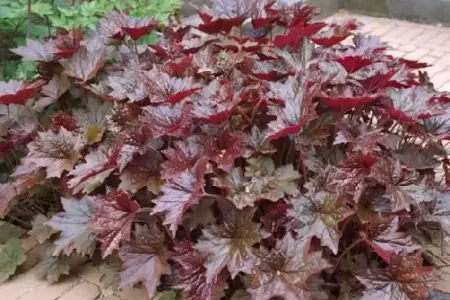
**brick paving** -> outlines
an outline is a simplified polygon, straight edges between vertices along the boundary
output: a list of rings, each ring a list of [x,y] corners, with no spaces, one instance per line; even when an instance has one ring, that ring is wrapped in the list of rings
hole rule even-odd
[[[381,35],[383,40],[389,43],[394,48],[389,52],[393,55],[422,61],[432,65],[427,70],[436,88],[443,91],[450,91],[450,28],[420,24],[397,20],[356,15],[349,16],[346,12],[342,11],[326,19],[329,20],[352,17],[356,18],[366,25],[360,31],[377,35]],[[143,300],[148,299],[144,288],[129,288],[116,292],[102,290],[100,282],[100,273],[96,267],[89,265],[83,268],[81,272],[71,276],[57,284],[50,284],[36,279],[35,270],[31,269],[26,273],[15,276],[11,280],[0,286],[0,296],[2,300],[93,300],[97,299],[112,300]],[[438,288],[450,294],[450,275],[447,275]]]

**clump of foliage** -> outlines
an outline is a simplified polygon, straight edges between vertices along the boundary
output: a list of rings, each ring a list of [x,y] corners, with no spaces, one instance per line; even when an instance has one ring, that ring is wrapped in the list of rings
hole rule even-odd
[[[210,7],[198,8],[202,22],[199,26],[164,27],[157,45],[138,45],[136,41],[156,28],[153,17],[135,18],[115,10],[102,19],[94,35],[73,30],[42,41],[29,40],[26,46],[11,50],[28,60],[38,61],[41,76],[32,82],[14,81],[0,83],[0,101],[2,105],[2,163],[10,172],[2,175],[0,212],[11,228],[19,227],[4,240],[0,260],[1,280],[6,279],[25,260],[18,238],[36,237],[42,243],[49,239],[54,245],[40,267],[47,279],[56,280],[58,273],[69,273],[67,256],[103,257],[106,281],[113,282],[116,268],[120,271],[120,286],[144,283],[150,296],[188,299],[424,299],[439,275],[436,268],[444,258],[437,249],[448,244],[450,204],[448,161],[445,142],[450,137],[449,94],[437,92],[418,69],[427,65],[385,54],[388,46],[375,37],[354,33],[360,25],[354,20],[329,24],[311,20],[317,11],[304,3],[287,4],[282,1],[213,0]]]
[[[180,0],[14,0],[0,0],[0,56],[0,79],[30,79],[36,76],[36,65],[34,61],[20,61],[20,57],[7,50],[25,44],[27,38],[36,39],[44,39],[55,35],[57,30],[71,30],[75,28],[86,30],[95,30],[98,21],[114,9],[125,10],[133,17],[152,16],[160,22],[166,22],[173,13],[180,8],[181,4]],[[155,36],[144,36],[140,42],[147,44],[155,40]]]

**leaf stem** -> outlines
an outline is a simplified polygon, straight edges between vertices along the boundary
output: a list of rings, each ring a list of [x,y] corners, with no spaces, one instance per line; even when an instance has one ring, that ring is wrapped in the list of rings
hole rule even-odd
[[[354,241],[349,247],[345,249],[341,255],[339,257],[335,265],[333,272],[335,272],[339,266],[342,260],[349,252],[351,250],[360,243],[364,241],[365,240],[361,238],[359,239]]]

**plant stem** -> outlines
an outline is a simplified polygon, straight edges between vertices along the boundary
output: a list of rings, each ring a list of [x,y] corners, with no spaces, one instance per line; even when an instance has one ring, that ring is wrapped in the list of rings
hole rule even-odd
[[[336,271],[340,264],[342,260],[349,252],[351,250],[361,242],[365,241],[361,238],[352,243],[349,247],[345,249],[341,255],[339,257],[335,265],[333,272]]]
[[[27,5],[27,22],[26,33],[26,37],[28,38],[30,37],[31,27],[31,0],[28,0]]]

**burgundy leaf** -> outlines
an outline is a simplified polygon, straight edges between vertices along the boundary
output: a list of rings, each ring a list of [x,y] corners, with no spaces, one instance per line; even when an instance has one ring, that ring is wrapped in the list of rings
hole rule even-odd
[[[149,298],[153,298],[157,290],[160,280],[161,275],[169,274],[169,265],[167,261],[170,254],[164,244],[165,233],[157,227],[156,221],[149,226],[136,224],[133,234],[133,240],[129,243],[122,246],[119,251],[119,256],[123,263],[120,275],[120,286],[130,286],[139,282],[143,282],[147,290]]]
[[[215,295],[226,287],[225,278],[226,280],[226,273],[222,272],[215,278],[211,281],[207,281],[206,273],[207,271],[206,267],[204,267],[205,259],[200,253],[193,248],[192,244],[185,242],[175,246],[175,252],[171,259],[177,262],[178,266],[175,270],[177,281],[175,287],[182,289],[185,299],[190,300],[213,300]]]
[[[289,77],[284,83],[274,83],[270,82],[271,92],[271,97],[284,102],[284,107],[274,106],[270,107],[270,114],[275,116],[278,118],[268,124],[269,128],[268,137],[270,139],[277,139],[285,136],[297,134],[306,123],[315,117],[315,112],[311,101],[314,91],[312,88],[308,90],[307,88],[303,86],[299,80],[293,77]]]
[[[151,201],[155,204],[151,214],[164,213],[165,217],[163,225],[168,225],[174,237],[178,228],[181,223],[184,212],[191,206],[198,203],[199,199],[201,196],[204,184],[204,177],[206,165],[205,161],[199,161],[193,169],[184,171],[174,178],[169,180],[163,187],[162,190],[163,195]]]
[[[143,36],[149,34],[157,24],[156,20],[152,17],[134,18],[124,14],[119,25],[123,32],[130,36],[134,41],[139,40]]]
[[[161,68],[155,65],[153,69],[143,74],[143,81],[151,102],[158,103],[162,102],[177,103],[195,93],[199,89],[194,85],[193,78],[181,78],[171,77],[168,73],[164,72]]]
[[[422,267],[422,258],[420,254],[418,255],[400,255],[393,257],[392,262],[386,269],[375,270],[374,272],[361,276],[357,276],[358,280],[362,282],[366,288],[364,295],[365,299],[395,300],[412,299],[426,299],[427,290],[438,280],[430,267]]]
[[[253,271],[251,286],[249,290],[254,299],[268,300],[274,297],[282,297],[287,300],[310,299],[310,293],[306,287],[306,282],[310,276],[319,273],[330,265],[322,258],[322,254],[319,252],[312,253],[307,255],[302,243],[296,240],[288,233],[281,241],[278,241],[276,247],[270,251],[262,249],[258,255],[260,262]]]
[[[330,248],[334,254],[338,254],[338,248],[340,236],[338,228],[338,223],[354,213],[354,211],[339,199],[338,195],[332,194],[322,191],[310,191],[308,194],[292,200],[293,208],[288,211],[288,216],[294,217],[300,224],[298,231],[299,237],[308,244],[311,237],[316,237],[320,239],[322,244]]]
[[[77,165],[74,170],[69,173],[69,176],[74,176],[68,182],[69,187],[73,189],[74,193],[82,192],[85,193],[90,193],[100,186],[112,172],[115,168],[115,166],[109,163],[107,152],[105,149],[101,147],[89,153],[85,157],[85,163]]]
[[[52,41],[54,46],[53,53],[59,58],[68,58],[72,56],[76,53],[79,48],[84,36],[84,32],[79,29],[73,29],[67,32],[63,31],[59,31],[55,40]]]
[[[219,226],[214,225],[203,230],[203,236],[198,243],[194,245],[194,248],[204,255],[207,255],[207,261],[205,261],[207,282],[213,282],[226,265],[233,279],[239,272],[250,274],[254,266],[257,262],[257,258],[253,252],[252,246],[260,241],[261,235],[259,227],[253,220],[253,209],[248,209],[240,210],[232,209],[225,213],[223,224]]]
[[[198,95],[193,97],[193,104],[192,115],[197,119],[203,122],[214,124],[219,124],[224,122],[230,118],[234,104],[234,96],[233,89],[230,82],[222,82],[217,79],[208,84],[208,85],[201,90]]]
[[[378,255],[384,259],[387,263],[391,263],[392,257],[401,253],[411,253],[420,249],[422,247],[416,242],[413,239],[407,232],[403,232],[399,231],[399,218],[396,216],[388,226],[389,227],[382,229],[381,227],[377,235],[370,238],[368,237],[364,238],[368,244],[371,245]]]
[[[138,65],[132,64],[131,68],[127,69],[119,76],[109,76],[108,81],[108,86],[112,87],[112,92],[108,94],[116,99],[121,100],[128,99],[133,102],[141,101],[147,97],[147,93],[143,82],[141,76],[141,72]]]
[[[118,249],[121,243],[130,241],[131,227],[133,221],[139,207],[136,201],[132,200],[126,192],[118,191],[113,191],[104,199],[95,202],[95,212],[91,220],[91,226],[94,232],[98,233],[101,243],[102,257],[104,258],[113,253],[114,250]]]
[[[51,131],[43,132],[39,132],[39,137],[28,145],[29,152],[22,162],[25,164],[33,164],[38,167],[42,167],[46,169],[47,174],[47,178],[60,178],[63,172],[71,170],[81,157],[80,151],[84,148],[84,142],[81,136],[76,133],[70,132],[63,128],[61,128],[59,132],[55,133]]]
[[[178,141],[174,142],[174,148],[170,148],[163,150],[163,154],[167,157],[167,161],[162,164],[162,178],[168,179],[175,178],[183,172],[193,167],[200,157],[203,152],[203,147],[198,136],[193,135],[183,141]]]
[[[64,72],[68,75],[84,83],[95,76],[104,63],[104,59],[106,54],[106,49],[103,44],[95,49],[91,49],[91,50],[86,47],[80,47],[74,55],[67,59],[61,61],[61,63],[64,68]]]
[[[244,137],[240,134],[227,131],[221,131],[216,134],[218,135],[203,138],[204,154],[212,161],[216,163],[218,167],[226,170],[230,169],[233,165],[236,158],[240,157],[245,151],[244,145]]]
[[[387,110],[391,117],[402,122],[413,122],[419,119],[425,119],[431,116],[442,114],[443,112],[442,108],[437,104],[431,101],[435,95],[434,92],[423,87],[412,87],[407,89],[389,90],[387,93],[387,97],[392,102],[388,104]]]
[[[327,24],[323,23],[315,23],[308,25],[300,24],[296,26],[289,29],[288,33],[284,35],[280,35],[276,36],[273,42],[276,47],[283,48],[288,46],[294,49],[297,49],[300,43],[304,37],[310,37],[320,31]]]
[[[192,131],[191,107],[189,104],[177,103],[173,105],[172,104],[153,106],[147,106],[143,108],[143,114],[141,121],[146,129],[150,131],[153,137],[157,138],[166,135],[183,138],[187,137]]]
[[[25,104],[27,100],[33,96],[45,83],[43,80],[38,80],[32,83],[28,84],[24,82],[12,80],[7,82],[0,81],[0,104],[12,104],[10,103],[19,104]]]

